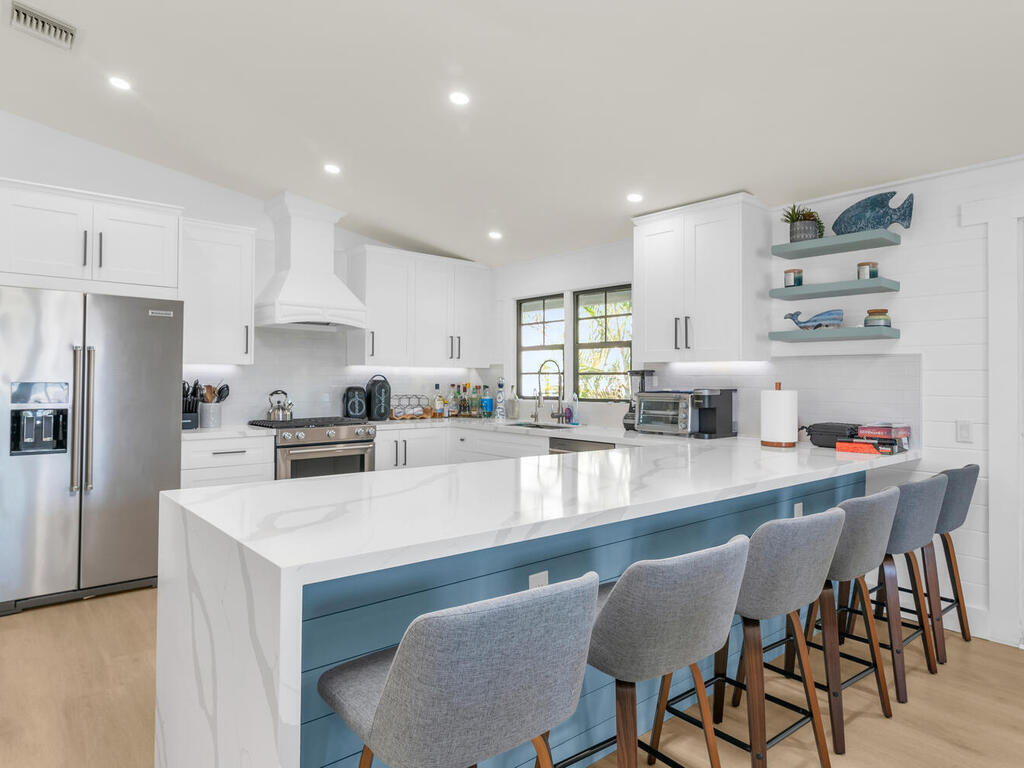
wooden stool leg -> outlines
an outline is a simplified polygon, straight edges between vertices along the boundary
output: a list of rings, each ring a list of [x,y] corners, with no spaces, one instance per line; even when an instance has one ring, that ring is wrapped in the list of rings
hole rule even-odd
[[[860,577],[856,583],[857,591],[865,605],[864,625],[869,641],[872,661],[875,666],[875,676],[881,706],[884,716],[888,718],[892,717],[892,711],[879,641],[875,622],[872,612],[867,609],[870,599],[870,594],[864,577]]]
[[[912,551],[904,554],[910,574],[915,607],[919,623],[922,629],[926,656],[927,668],[931,674],[937,674],[937,664],[935,650],[934,639],[927,611],[923,588],[923,581],[916,554]]]
[[[845,608],[849,606],[850,602],[850,581],[844,581],[839,584],[838,601],[838,605]],[[846,638],[842,635],[839,635],[838,640],[840,645],[844,644]]]
[[[805,624],[805,639],[809,642],[813,640],[814,635],[818,609],[818,603],[814,602],[809,606]]]
[[[800,631],[799,614],[795,611],[789,614],[789,619],[794,628],[798,655],[808,707],[811,713],[812,725],[821,768],[830,768],[830,759],[820,710],[817,698],[817,694],[805,640]],[[825,610],[824,603],[821,610]]]
[[[716,723],[722,723],[724,716],[724,708],[726,684],[720,681],[714,684],[713,689],[713,721]],[[716,654],[714,660],[714,675],[719,678],[724,677],[727,673],[728,667],[729,641],[727,637],[725,644]]]
[[[763,652],[763,645],[760,621],[743,618],[744,644],[744,664],[746,671],[748,722],[751,763],[752,768],[767,768],[767,749]]]
[[[549,741],[550,731],[545,731],[541,737],[549,749]],[[542,768],[540,753],[539,752],[534,764],[535,768]]]
[[[880,587],[877,593],[878,605],[874,605],[874,615],[876,620],[881,620],[885,618],[885,612],[888,601],[886,589],[884,569],[884,560],[883,565],[879,567],[877,578],[877,585]]]
[[[697,664],[691,664],[690,668],[696,690],[697,700],[711,768],[721,768],[720,760],[712,718],[703,678]],[[653,755],[649,755],[649,764],[653,764]]]
[[[850,584],[851,594],[848,610],[845,616],[845,620],[840,622],[842,630],[841,634],[852,635],[855,627],[856,613],[859,607],[860,593],[855,584]],[[865,604],[864,610],[869,611],[868,604]]]
[[[796,659],[796,652],[795,639],[793,635],[794,631],[787,622],[786,634],[787,642],[785,646],[784,669],[787,675],[794,676]],[[796,631],[800,631],[799,626]]]
[[[537,755],[536,764],[541,768],[553,768],[553,762],[548,741],[548,734],[547,732],[541,736],[533,738],[532,743],[535,749]]]
[[[840,667],[838,620],[832,581],[826,581],[819,599],[822,618],[822,631],[828,699],[834,750],[836,754],[845,754],[845,736],[842,691],[842,677]]]
[[[373,761],[373,754],[369,747],[364,745],[357,768],[370,768]]]
[[[650,743],[651,747],[656,750],[659,749],[660,740],[663,727],[668,698],[673,677],[672,673],[662,676],[660,687],[654,718]],[[653,754],[648,754],[647,759],[648,765],[654,765],[656,759]],[[697,685],[697,681],[695,677],[695,685]],[[704,692],[705,698],[706,701],[706,692]]]
[[[935,643],[936,660],[940,664],[947,664],[947,657],[937,567],[933,540],[922,549],[922,558],[928,610],[930,617],[930,623]]]
[[[738,662],[736,678],[737,682],[741,684],[745,683],[746,671],[746,646],[745,641],[741,646],[740,658]],[[738,687],[733,687],[731,703],[733,707],[739,707],[742,700],[743,690]],[[714,721],[720,723],[721,719]]]
[[[896,566],[892,555],[886,554],[881,568],[883,573],[881,582],[885,591],[885,600],[888,617],[888,628],[890,640],[893,670],[897,700],[901,703],[908,702],[906,680],[905,663],[903,651],[901,617],[898,586]]]
[[[963,640],[970,643],[972,637],[969,626],[965,605],[963,590],[958,567],[958,563],[954,546],[950,533],[945,533],[940,535],[943,546],[948,572],[954,593],[955,603]]]
[[[616,680],[616,707],[617,763],[618,768],[637,768],[637,752],[638,748],[636,688],[635,683]]]

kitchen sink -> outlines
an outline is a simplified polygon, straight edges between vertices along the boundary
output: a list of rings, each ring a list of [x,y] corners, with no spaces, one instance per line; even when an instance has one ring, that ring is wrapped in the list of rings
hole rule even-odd
[[[566,429],[572,429],[573,425],[557,424],[540,424],[532,422],[517,422],[509,424],[509,426],[530,428],[535,429],[551,429],[555,430]]]

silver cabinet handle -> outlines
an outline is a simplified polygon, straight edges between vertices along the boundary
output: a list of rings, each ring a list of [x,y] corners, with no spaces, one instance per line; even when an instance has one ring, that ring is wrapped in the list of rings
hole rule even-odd
[[[394,465],[396,468],[399,464],[399,441],[394,439],[395,451],[395,458]]]
[[[101,231],[98,236],[98,264],[99,268],[103,268],[103,234]]]
[[[249,332],[250,328],[247,323],[244,327],[244,354],[247,355],[249,354]]]
[[[73,346],[73,353],[74,358],[73,367],[73,378],[71,441],[71,467],[70,490],[74,492],[80,491],[80,442],[81,438],[80,429],[82,415],[81,410],[82,380],[81,370],[82,360],[82,346]]]
[[[403,439],[402,441],[403,445],[403,466],[407,465],[408,452],[407,449],[407,440]]]
[[[371,357],[375,355],[375,332],[371,330],[370,333],[370,355]]]
[[[462,359],[461,350],[461,336],[457,336],[457,359]]]
[[[82,266],[85,267],[88,263],[87,259],[88,237],[88,230],[83,230],[83,257]]]
[[[93,490],[93,444],[94,422],[93,416],[94,412],[95,366],[95,348],[89,345],[86,349],[87,372],[86,377],[85,445],[85,468],[84,475],[85,491]]]
[[[691,316],[685,316],[684,321],[684,343],[685,349],[691,349],[690,334]]]
[[[454,336],[449,335],[449,359],[454,359]]]
[[[212,451],[211,455],[215,456],[230,455],[239,455],[247,453],[247,449],[241,449],[239,450],[228,450]]]
[[[674,321],[674,349],[680,349],[679,340],[680,317],[675,317]]]

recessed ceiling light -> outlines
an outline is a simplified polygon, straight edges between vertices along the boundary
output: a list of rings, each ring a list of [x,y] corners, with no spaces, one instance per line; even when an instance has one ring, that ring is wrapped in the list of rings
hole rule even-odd
[[[634,192],[627,194],[626,198],[628,202],[634,203],[638,203],[643,201],[643,195],[639,193]]]
[[[493,240],[501,240],[503,236],[501,232],[493,230],[488,233],[488,237]]]
[[[128,91],[132,89],[131,83],[127,80],[118,76],[112,76],[107,80],[111,86],[119,90]]]
[[[469,104],[470,98],[466,93],[459,91],[454,91],[449,94],[449,99],[452,104],[459,106],[463,106]]]
[[[336,175],[340,174],[341,170],[339,166],[335,164],[331,163],[327,163],[323,166],[323,170],[327,173],[332,175]]]

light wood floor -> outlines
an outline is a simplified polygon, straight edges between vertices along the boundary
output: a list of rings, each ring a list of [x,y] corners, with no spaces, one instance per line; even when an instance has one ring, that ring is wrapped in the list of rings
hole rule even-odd
[[[0,765],[30,768],[149,768],[153,763],[154,661],[156,590],[151,589],[32,610],[0,619]],[[919,642],[907,649],[909,704],[897,704],[893,695],[894,719],[886,720],[880,714],[873,681],[869,678],[845,691],[848,754],[832,758],[836,768],[983,766],[987,768],[1020,767],[1024,762],[1024,652],[978,639],[965,645],[956,634],[947,633],[949,660],[936,677],[927,674]],[[689,767],[708,765],[700,730],[674,719],[665,724],[663,750]],[[769,763],[777,768],[815,768],[817,764],[809,727],[769,751]],[[744,768],[750,764],[746,753],[719,741],[723,768]],[[801,688],[768,672],[768,691],[802,701]],[[726,729],[745,737],[745,709],[726,706]],[[789,713],[768,705],[770,735],[788,722]],[[614,755],[597,764],[603,768],[615,767]],[[812,651],[818,676],[822,674],[819,653]],[[819,699],[828,725],[825,696]]]

